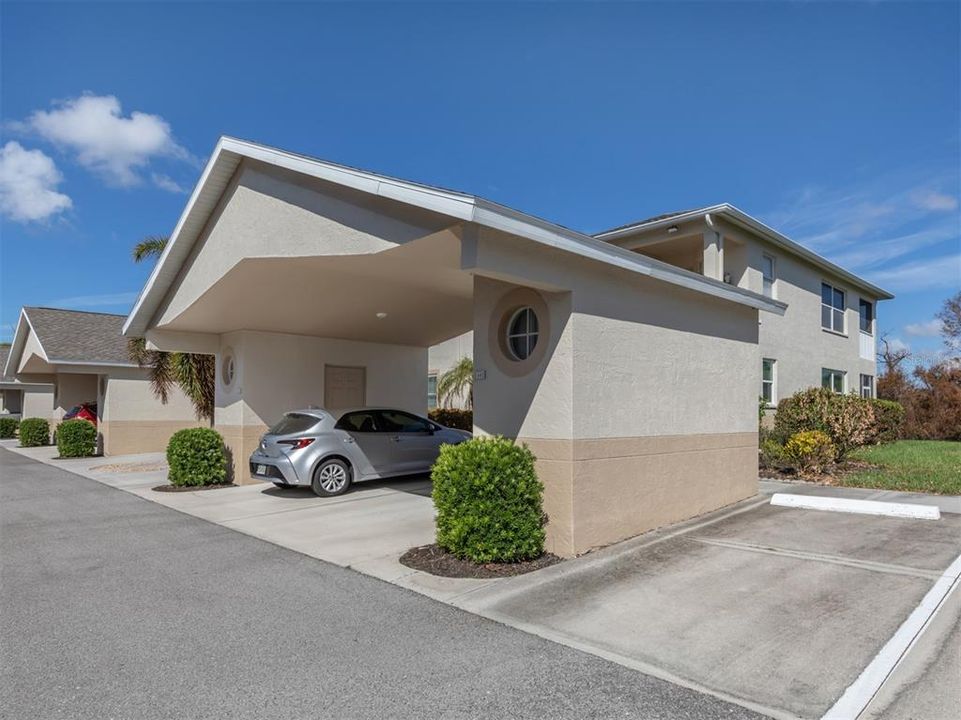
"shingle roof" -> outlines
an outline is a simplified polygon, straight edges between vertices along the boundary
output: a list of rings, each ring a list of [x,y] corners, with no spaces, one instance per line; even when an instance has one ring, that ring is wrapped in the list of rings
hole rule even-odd
[[[6,365],[6,362],[10,352],[10,345],[2,345],[0,348],[0,382],[10,382],[14,381],[14,377],[3,374],[4,369]]]
[[[135,365],[127,355],[127,339],[120,333],[126,316],[121,315],[37,307],[25,307],[24,311],[39,341],[51,362],[67,362]]]

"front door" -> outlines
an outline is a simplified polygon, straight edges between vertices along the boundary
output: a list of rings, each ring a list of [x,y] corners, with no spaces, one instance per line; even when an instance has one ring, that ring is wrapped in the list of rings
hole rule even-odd
[[[362,367],[352,367],[325,365],[325,407],[329,409],[347,409],[364,407],[366,403],[366,369]]]

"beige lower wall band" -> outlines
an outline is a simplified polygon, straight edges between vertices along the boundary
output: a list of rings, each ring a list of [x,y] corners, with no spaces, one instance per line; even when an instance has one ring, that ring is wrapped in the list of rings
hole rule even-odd
[[[200,421],[101,421],[99,429],[104,441],[104,454],[109,456],[155,452],[165,452],[170,438],[174,433],[182,429],[197,427],[208,427],[207,423]]]

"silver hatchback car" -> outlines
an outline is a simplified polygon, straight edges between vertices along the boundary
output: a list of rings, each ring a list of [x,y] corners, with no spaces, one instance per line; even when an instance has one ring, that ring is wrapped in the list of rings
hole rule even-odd
[[[400,410],[388,408],[360,408],[336,411],[312,408],[289,412],[262,437],[259,446],[249,458],[251,476],[272,482],[279,487],[310,486],[317,495],[326,497],[344,494],[353,482],[427,472],[436,460],[442,444],[456,444],[471,438],[471,433],[445,427],[425,418]]]

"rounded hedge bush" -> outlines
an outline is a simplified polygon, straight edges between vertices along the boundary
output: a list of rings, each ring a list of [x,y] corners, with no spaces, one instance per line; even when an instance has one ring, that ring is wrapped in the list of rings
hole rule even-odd
[[[535,457],[528,448],[499,437],[474,438],[456,445],[444,445],[432,470],[433,500],[437,511],[436,526],[437,545],[456,556],[479,563],[519,561],[536,558],[543,554],[545,537],[545,518],[542,507],[543,485],[537,478],[534,467]]]
[[[56,443],[60,456],[64,458],[87,457],[94,455],[96,449],[97,427],[92,423],[83,419],[72,419],[62,422],[56,429]]]
[[[7,439],[14,438],[16,434],[19,422],[16,418],[6,417],[0,417],[0,439]]]
[[[26,418],[20,422],[19,429],[20,447],[30,447],[45,446],[50,443],[50,430],[49,423],[46,419],[38,418]]]
[[[852,394],[842,395],[825,388],[809,388],[779,401],[774,421],[773,437],[786,445],[790,438],[800,432],[817,430],[826,434],[833,443],[836,460],[843,460],[850,451],[871,441],[875,425],[874,407],[870,401]]]
[[[209,428],[188,428],[176,432],[171,438],[167,446],[166,455],[169,467],[168,478],[171,484],[177,486],[200,486],[224,483],[227,475],[227,458],[224,443],[220,434]]]

